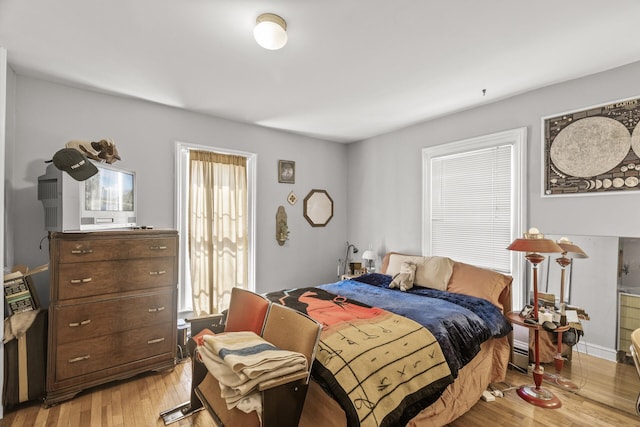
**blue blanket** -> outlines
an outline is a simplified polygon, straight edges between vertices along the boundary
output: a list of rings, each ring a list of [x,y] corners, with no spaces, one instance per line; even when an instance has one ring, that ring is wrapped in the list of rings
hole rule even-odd
[[[493,337],[502,337],[511,332],[512,327],[498,308],[485,299],[420,287],[414,287],[406,292],[387,287],[393,278],[387,275],[372,273],[350,280],[317,286],[332,293],[341,295],[409,318],[419,323],[428,329],[440,344],[453,376],[457,377],[458,371],[470,361],[480,351],[480,344]]]

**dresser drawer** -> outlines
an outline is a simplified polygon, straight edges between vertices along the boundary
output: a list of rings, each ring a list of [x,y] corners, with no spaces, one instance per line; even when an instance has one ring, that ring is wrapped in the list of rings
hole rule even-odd
[[[60,263],[71,263],[97,261],[129,259],[138,258],[149,258],[175,256],[176,252],[177,239],[170,237],[160,237],[158,238],[142,238],[133,240],[123,238],[101,239],[60,240],[59,245],[58,255]]]
[[[153,258],[129,260],[107,261],[86,263],[62,264],[58,270],[58,294],[57,298],[61,300],[105,294],[109,294],[133,290],[152,288],[174,285],[176,281],[175,274],[175,258],[171,257]]]
[[[154,356],[164,354],[170,355],[174,349],[172,341],[172,322],[168,322],[152,326],[135,329],[110,335],[83,340],[78,340],[57,346],[55,381],[60,381],[132,362]]]
[[[171,321],[173,317],[173,289],[169,289],[163,292],[130,297],[109,299],[97,302],[66,305],[58,305],[54,307],[54,327],[58,344],[68,343],[89,338],[104,336],[131,329],[149,326]]]

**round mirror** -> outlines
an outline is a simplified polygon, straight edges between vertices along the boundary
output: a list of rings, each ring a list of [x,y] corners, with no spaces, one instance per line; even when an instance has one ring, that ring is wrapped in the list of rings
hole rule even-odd
[[[333,215],[333,202],[326,190],[312,189],[304,199],[304,206],[303,210],[304,216],[312,227],[323,227],[329,222]]]

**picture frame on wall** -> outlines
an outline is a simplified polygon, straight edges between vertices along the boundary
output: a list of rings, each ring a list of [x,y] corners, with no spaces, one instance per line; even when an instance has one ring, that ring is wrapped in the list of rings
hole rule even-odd
[[[640,98],[636,97],[611,102],[542,118],[543,160],[543,197],[556,196],[637,193],[640,189]]]
[[[285,160],[278,160],[278,183],[284,183],[295,184],[295,161]]]

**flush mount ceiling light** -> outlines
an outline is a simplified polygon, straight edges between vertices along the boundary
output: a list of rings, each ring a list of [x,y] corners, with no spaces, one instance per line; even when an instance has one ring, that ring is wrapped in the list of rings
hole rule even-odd
[[[264,48],[270,50],[276,50],[281,48],[287,43],[286,21],[279,16],[271,13],[265,13],[258,16],[256,20],[256,25],[254,29],[254,37],[258,44]]]

